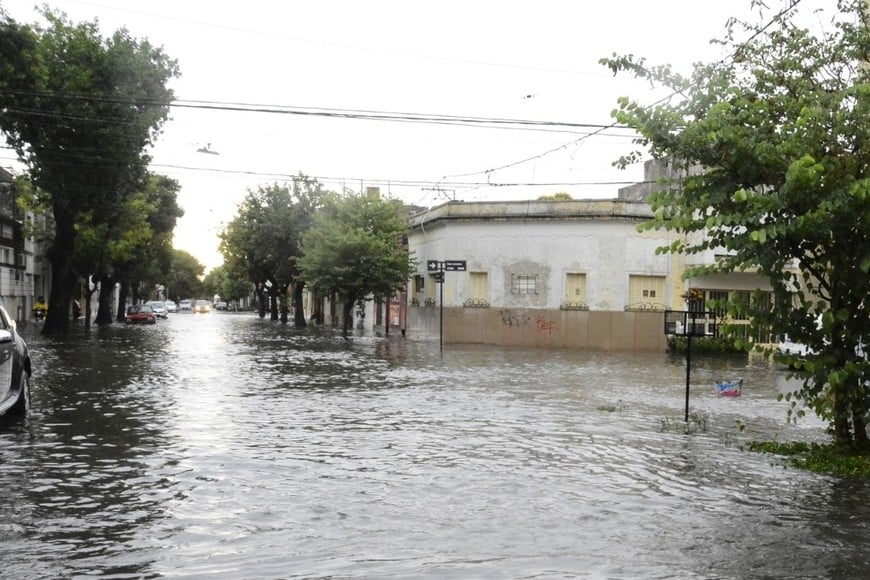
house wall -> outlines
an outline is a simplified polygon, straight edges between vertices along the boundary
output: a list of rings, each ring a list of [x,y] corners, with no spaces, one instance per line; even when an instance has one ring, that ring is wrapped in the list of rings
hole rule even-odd
[[[431,210],[414,221],[407,241],[425,285],[421,292],[409,291],[408,331],[411,336],[439,337],[442,312],[444,317],[443,340],[448,343],[471,343],[620,350],[663,350],[666,346],[661,312],[634,311],[629,303],[629,276],[635,275],[664,277],[666,295],[658,298],[657,308],[663,309],[679,298],[679,262],[668,255],[657,255],[656,249],[670,241],[668,232],[637,232],[637,226],[652,216],[648,204],[610,200],[580,200],[563,202],[450,203]],[[563,310],[559,307],[566,299],[566,276],[569,272],[586,274],[586,310]],[[485,272],[488,280],[488,307],[462,307],[471,296],[471,272]],[[429,260],[465,260],[467,271],[446,271],[443,289],[443,311],[441,290],[426,267]],[[511,292],[512,275],[535,277],[535,292],[527,295]],[[435,297],[434,305],[425,306],[426,297]]]
[[[478,308],[444,307],[443,341],[448,344],[491,344],[495,345],[564,348],[610,351],[665,351],[667,343],[663,330],[663,316],[661,312],[607,311],[602,312],[549,309],[507,308]],[[439,339],[441,307],[410,306],[408,313],[408,336]]]

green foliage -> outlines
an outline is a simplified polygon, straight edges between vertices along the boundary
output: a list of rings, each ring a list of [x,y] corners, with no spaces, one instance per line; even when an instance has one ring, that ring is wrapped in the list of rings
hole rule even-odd
[[[203,285],[205,293],[210,296],[217,294],[225,301],[230,302],[237,301],[250,296],[253,291],[253,284],[245,277],[240,277],[224,265],[212,269],[203,280]]]
[[[0,22],[0,130],[27,167],[39,202],[51,208],[54,227],[49,255],[52,266],[52,286],[48,316],[43,327],[45,333],[67,331],[70,325],[66,313],[75,281],[74,251],[93,255],[92,240],[109,230],[125,199],[146,188],[147,149],[153,142],[167,116],[173,95],[166,83],[178,73],[177,64],[150,43],[134,39],[122,28],[106,39],[101,36],[96,22],[73,24],[63,15],[43,9],[49,27],[25,26],[4,17]],[[85,228],[95,228],[94,235],[77,249],[75,236]],[[126,251],[122,246],[109,251]]]
[[[383,299],[393,295],[410,277],[412,264],[409,255],[396,238],[406,230],[405,218],[406,212],[402,203],[396,200],[385,200],[374,196],[338,195],[330,197],[322,211],[317,214],[314,225],[303,237],[304,256],[298,261],[303,277],[314,289],[326,293],[335,293],[340,296],[348,316],[353,304],[368,297]]]
[[[726,355],[739,354],[745,354],[745,350],[738,347],[735,343],[733,339],[725,337],[698,337],[692,339],[692,352],[700,354],[722,354]],[[668,347],[668,351],[674,353],[685,353],[687,346],[687,339],[683,337],[669,336],[667,341]]]
[[[204,273],[204,266],[191,254],[182,250],[172,249],[170,267],[165,277],[165,283],[169,297],[177,301],[186,298],[195,298],[204,295],[201,278]]]
[[[292,179],[289,185],[274,184],[249,191],[245,199],[239,207],[236,216],[221,232],[220,250],[227,268],[237,276],[243,275],[254,284],[268,281],[278,285],[286,285],[297,281],[299,273],[297,262],[301,254],[301,237],[312,225],[315,212],[319,209],[326,194],[319,182],[300,173]]]
[[[706,433],[708,429],[709,421],[708,415],[692,411],[689,415],[689,421],[678,420],[667,417],[661,420],[660,427],[660,432],[672,432],[684,434],[689,434],[699,432]]]
[[[538,197],[538,201],[570,201],[573,199],[570,193],[564,192],[558,192],[551,195],[542,195]]]
[[[746,447],[752,451],[781,455],[789,457],[789,463],[794,467],[818,473],[867,479],[870,478],[870,448],[858,448],[854,446],[837,444],[820,445],[816,443],[793,442],[788,443],[751,441]]]
[[[752,270],[767,278],[773,290],[771,303],[760,300],[725,305],[730,313],[740,312],[751,319],[749,337],[771,327],[820,353],[812,365],[800,369],[804,384],[797,396],[830,420],[837,441],[866,440],[870,393],[870,363],[860,355],[860,345],[870,334],[870,304],[866,301],[870,253],[870,88],[860,64],[867,60],[870,32],[863,19],[863,0],[840,0],[831,16],[832,25],[817,36],[794,23],[795,6],[755,25],[731,21],[722,42],[734,56],[714,64],[697,64],[690,79],[673,73],[669,67],[651,67],[631,54],[602,60],[614,73],[627,72],[672,90],[671,99],[649,108],[624,97],[613,114],[617,121],[637,129],[641,137],[635,142],[658,159],[670,159],[681,172],[679,180],[664,184],[649,200],[656,217],[642,229],[666,228],[682,235],[662,251],[690,254],[709,252],[717,254],[716,262],[687,269],[685,277]],[[641,157],[640,149],[615,162],[622,166]]]

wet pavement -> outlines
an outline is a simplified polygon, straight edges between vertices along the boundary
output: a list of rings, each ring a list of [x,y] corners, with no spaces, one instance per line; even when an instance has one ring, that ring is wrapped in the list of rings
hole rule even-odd
[[[347,342],[334,334],[302,332],[249,314],[212,313],[207,315],[177,314],[153,327],[112,327],[52,340],[25,329],[34,360],[33,411],[27,420],[0,423],[0,578],[411,578],[863,578],[870,567],[870,484],[800,472],[774,457],[742,450],[747,440],[825,440],[824,426],[813,418],[786,425],[786,405],[775,397],[791,388],[784,371],[740,357],[693,357],[690,434],[681,433],[685,392],[685,359],[661,354],[602,353],[446,345],[397,337],[357,336]],[[745,380],[742,398],[716,397],[712,382],[739,376]]]

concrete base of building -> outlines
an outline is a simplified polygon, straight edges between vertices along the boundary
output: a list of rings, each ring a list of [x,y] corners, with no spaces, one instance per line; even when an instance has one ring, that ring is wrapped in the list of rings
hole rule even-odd
[[[448,344],[491,344],[495,345],[584,349],[606,351],[666,351],[667,345],[662,312],[648,311],[585,311],[508,308],[447,308],[443,308],[443,343]],[[439,339],[442,309],[435,307],[409,306],[408,310],[407,333],[409,337],[422,337]]]

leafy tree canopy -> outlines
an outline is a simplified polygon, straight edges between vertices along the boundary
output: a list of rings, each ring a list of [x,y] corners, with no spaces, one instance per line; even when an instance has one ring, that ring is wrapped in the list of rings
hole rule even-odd
[[[176,63],[147,41],[134,40],[124,28],[104,39],[96,22],[73,24],[65,16],[46,8],[43,12],[48,28],[18,24],[7,17],[0,18],[0,128],[30,171],[31,179],[51,207],[56,231],[48,254],[52,265],[52,288],[44,333],[62,332],[70,328],[66,313],[75,279],[72,262],[78,215],[91,212],[89,219],[99,226],[99,211],[143,187],[148,158],[144,151],[153,142],[167,116],[173,92],[165,85],[178,72]]]
[[[870,261],[870,93],[867,63],[870,52],[870,31],[862,0],[839,0],[835,11],[815,15],[814,22],[826,23],[818,33],[798,25],[797,2],[755,24],[731,21],[721,42],[732,56],[711,64],[697,64],[690,78],[679,76],[667,66],[650,67],[643,59],[616,55],[601,62],[614,71],[635,74],[671,91],[671,99],[650,107],[622,97],[614,114],[617,121],[637,129],[641,148],[617,161],[621,167],[640,159],[645,148],[655,157],[673,163],[681,177],[649,198],[656,217],[649,227],[664,228],[684,234],[665,250],[690,254],[715,250],[716,263],[688,269],[686,276],[754,269],[771,281],[776,307],[750,309],[756,324],[766,324],[808,345],[818,354],[798,366],[805,382],[797,395],[830,422],[836,441],[866,443],[870,381],[870,368],[861,350],[870,337],[867,290]]]
[[[393,295],[408,279],[411,273],[412,263],[408,253],[397,240],[406,230],[406,210],[400,201],[371,196],[344,195],[330,196],[324,209],[316,215],[314,226],[304,235],[302,245],[305,253],[299,261],[299,266],[307,283],[318,291],[338,294],[343,304],[346,333],[354,304],[368,297],[383,299]]]
[[[573,199],[570,193],[564,192],[558,192],[551,195],[542,195],[538,197],[538,201],[570,201]]]

